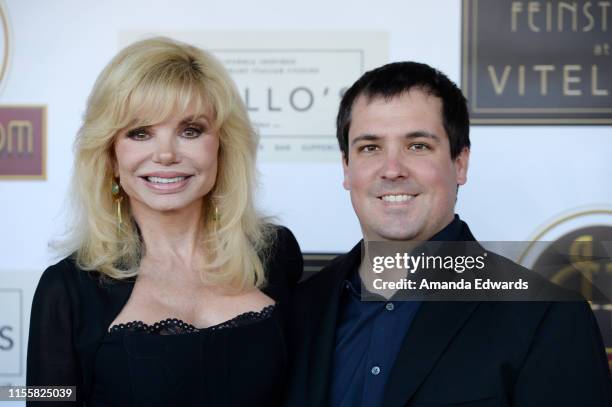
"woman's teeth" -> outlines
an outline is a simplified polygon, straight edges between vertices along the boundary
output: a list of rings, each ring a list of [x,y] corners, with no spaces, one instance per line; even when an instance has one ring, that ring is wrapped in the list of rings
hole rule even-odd
[[[185,176],[181,176],[172,178],[166,178],[150,176],[151,177],[146,177],[147,180],[152,183],[164,184],[180,182],[186,178]]]

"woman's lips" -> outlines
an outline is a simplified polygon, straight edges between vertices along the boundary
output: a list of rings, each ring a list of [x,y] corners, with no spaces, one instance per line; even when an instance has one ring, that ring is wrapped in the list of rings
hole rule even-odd
[[[144,181],[145,185],[151,189],[162,192],[167,193],[171,193],[178,192],[186,187],[190,180],[191,176],[182,175],[174,176],[155,176],[147,176],[141,177]]]

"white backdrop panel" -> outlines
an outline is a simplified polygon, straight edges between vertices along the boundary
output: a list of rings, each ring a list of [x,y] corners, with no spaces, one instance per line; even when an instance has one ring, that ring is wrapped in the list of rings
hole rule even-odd
[[[19,270],[42,270],[51,263],[52,254],[47,248],[47,242],[61,232],[65,216],[62,210],[72,167],[72,142],[78,128],[88,94],[98,73],[117,51],[120,31],[235,30],[292,30],[383,31],[389,34],[389,60],[414,60],[434,65],[458,83],[460,76],[460,0],[378,2],[311,0],[307,2],[275,1],[209,1],[195,0],[145,1],[9,0],[5,2],[12,33],[10,68],[0,91],[0,104],[43,104],[48,106],[47,181],[0,181],[0,269],[8,274]],[[472,154],[467,185],[460,190],[457,212],[467,221],[478,238],[484,240],[526,240],[553,217],[572,208],[588,206],[612,207],[612,193],[609,180],[612,169],[611,127],[491,126],[472,128]],[[261,181],[260,206],[294,231],[304,251],[338,252],[348,250],[361,236],[346,190],[341,189],[342,173],[339,157],[336,163],[260,163]],[[23,298],[28,308],[31,298]]]

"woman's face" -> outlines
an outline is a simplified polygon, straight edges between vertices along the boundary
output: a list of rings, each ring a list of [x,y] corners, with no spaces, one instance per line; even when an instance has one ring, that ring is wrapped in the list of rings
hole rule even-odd
[[[117,136],[114,146],[115,157],[114,168],[114,175],[119,178],[122,189],[129,196],[131,208],[135,211],[150,209],[162,212],[175,211],[201,205],[203,197],[209,193],[215,184],[218,161],[219,139],[217,132],[212,130],[212,123],[209,116],[194,117],[193,109],[179,115],[174,115],[169,120],[150,126],[128,129]]]

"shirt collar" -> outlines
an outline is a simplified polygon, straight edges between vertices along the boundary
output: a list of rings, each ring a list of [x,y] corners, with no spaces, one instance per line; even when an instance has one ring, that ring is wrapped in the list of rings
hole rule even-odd
[[[455,241],[459,240],[461,232],[461,221],[458,215],[455,213],[453,220],[444,228],[428,240],[431,241]]]

